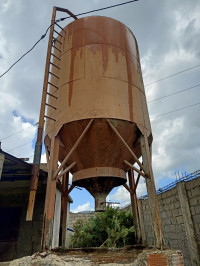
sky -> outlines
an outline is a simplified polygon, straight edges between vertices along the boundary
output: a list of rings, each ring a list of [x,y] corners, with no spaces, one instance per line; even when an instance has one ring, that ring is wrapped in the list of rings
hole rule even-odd
[[[143,76],[153,134],[153,153],[152,158],[155,181],[157,189],[172,182],[179,176],[199,170],[200,146],[200,73],[200,59],[200,1],[196,0],[189,1],[167,0],[163,1],[155,0],[141,0],[137,2],[90,14],[111,17],[120,21],[129,27],[136,37],[138,43]],[[29,157],[32,162],[39,114],[48,38],[48,33],[46,38],[41,41],[33,50],[0,79],[0,139],[3,150],[19,158]],[[76,14],[124,2],[119,0],[92,0],[88,1],[74,0],[59,0],[55,1],[51,0],[0,0],[0,75],[4,73],[21,55],[28,51],[47,29],[51,22],[52,9],[54,5],[68,9]],[[94,198],[85,190],[74,189],[70,194],[74,202],[71,206],[71,210],[75,212],[94,209]],[[114,188],[106,200],[120,202],[120,207],[130,203],[130,194],[122,187]],[[141,179],[137,191],[138,196],[144,195],[146,191],[145,179]],[[70,19],[65,21],[60,25],[64,26],[74,20]],[[193,68],[176,75],[170,76],[189,68]],[[43,150],[42,161],[45,162],[45,155]],[[61,12],[56,18],[64,17]],[[183,109],[175,112],[170,112],[178,109]],[[169,76],[170,78],[162,79]]]

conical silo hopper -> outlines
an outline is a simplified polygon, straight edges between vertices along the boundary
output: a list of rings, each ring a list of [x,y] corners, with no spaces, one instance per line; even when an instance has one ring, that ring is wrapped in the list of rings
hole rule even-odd
[[[142,76],[138,49],[136,40],[132,32],[123,24],[113,19],[99,16],[92,16],[79,19],[66,26],[60,33],[61,37],[56,40],[60,51],[54,50],[54,62],[59,68],[52,68],[53,77],[51,83],[55,85],[50,87],[50,93],[56,97],[49,97],[49,105],[56,108],[48,107],[48,115],[56,121],[46,119],[45,144],[50,153],[51,141],[57,134],[60,138],[59,159],[61,163],[71,151],[74,145],[89,124],[89,128],[77,147],[70,155],[66,163],[66,167],[75,162],[74,166],[70,170],[73,176],[73,184],[87,189],[95,199],[95,209],[99,211],[105,209],[106,196],[115,187],[126,183],[126,173],[129,169],[128,165],[124,163],[124,159],[133,165],[135,161],[133,157],[110,127],[109,122],[114,126],[138,158],[142,155],[139,140],[141,133],[145,132],[150,145],[152,138],[151,130]]]

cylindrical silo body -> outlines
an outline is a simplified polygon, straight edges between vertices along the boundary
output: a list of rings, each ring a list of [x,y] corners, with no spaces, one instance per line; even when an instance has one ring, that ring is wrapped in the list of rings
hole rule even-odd
[[[96,198],[96,210],[103,210],[105,206],[105,198],[113,187],[126,183],[126,173],[129,167],[123,162],[126,160],[133,164],[134,160],[132,156],[109,126],[106,119],[110,119],[114,126],[139,159],[141,155],[141,149],[138,140],[141,133],[145,132],[149,139],[149,144],[152,140],[151,129],[141,71],[137,42],[132,32],[123,24],[111,18],[96,16],[92,16],[76,20],[64,28],[56,42],[57,47],[60,51],[54,49],[54,63],[60,68],[52,67],[51,72],[56,76],[52,76],[51,83],[55,85],[50,87],[50,92],[57,98],[49,97],[49,104],[56,108],[48,107],[48,116],[56,120],[46,120],[45,144],[50,151],[51,139],[58,134],[60,138],[59,162],[62,162],[91,119],[95,119],[91,127],[72,154],[67,162],[67,166],[75,161],[76,165],[71,169],[74,185],[85,187]]]

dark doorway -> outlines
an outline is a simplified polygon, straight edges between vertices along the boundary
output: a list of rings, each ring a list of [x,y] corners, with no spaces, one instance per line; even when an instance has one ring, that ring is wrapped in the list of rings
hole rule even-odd
[[[11,260],[15,258],[17,245],[18,239],[20,220],[21,212],[21,208],[7,208],[1,207],[0,210],[0,261],[6,261]]]

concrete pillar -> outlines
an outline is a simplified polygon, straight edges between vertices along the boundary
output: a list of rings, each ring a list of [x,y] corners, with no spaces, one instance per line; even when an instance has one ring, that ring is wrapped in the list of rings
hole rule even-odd
[[[101,192],[97,192],[92,194],[94,196],[95,200],[95,210],[96,212],[101,211],[105,211],[106,209],[106,198],[108,194],[109,193],[103,193],[105,192],[99,193]]]
[[[52,248],[59,247],[59,238],[60,222],[61,205],[61,193],[57,188],[56,190],[56,194],[55,207],[54,216],[53,231],[52,244]]]
[[[142,204],[143,200],[138,200],[138,204],[139,218],[140,226],[142,241],[142,243],[146,245],[147,244],[146,237],[144,222],[143,208]]]
[[[186,191],[184,182],[181,182],[176,185],[177,187],[179,199],[181,207],[182,214],[184,223],[188,246],[189,251],[191,260],[191,266],[195,266],[200,265],[200,255],[199,255],[197,242],[195,238],[194,226],[193,223],[192,219]]]

